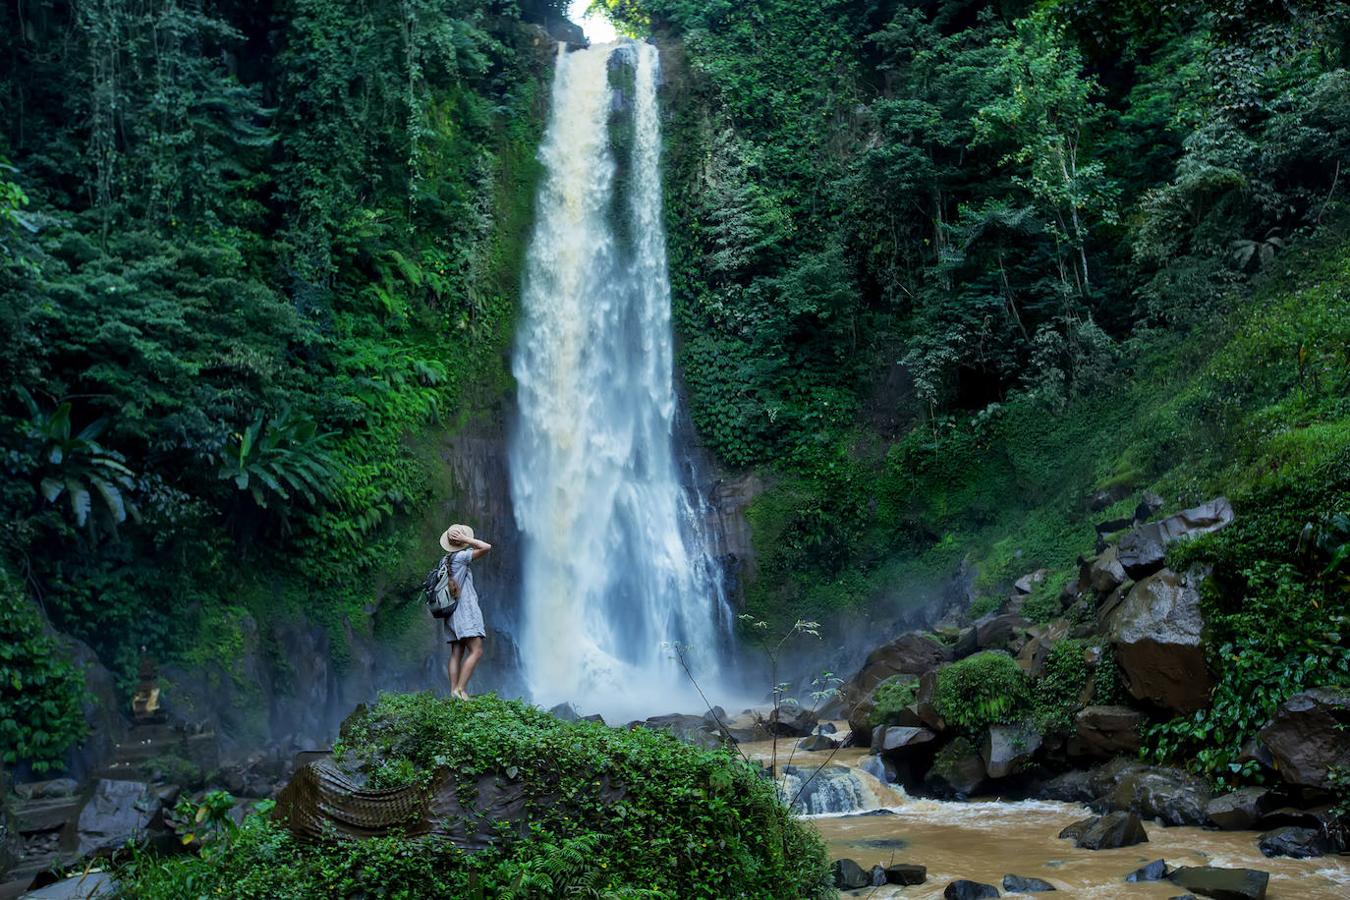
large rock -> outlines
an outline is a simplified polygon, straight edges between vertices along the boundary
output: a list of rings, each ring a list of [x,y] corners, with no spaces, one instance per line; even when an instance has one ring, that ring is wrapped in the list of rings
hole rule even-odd
[[[1131,695],[1179,714],[1189,714],[1208,705],[1213,680],[1206,664],[1202,635],[1204,625],[1198,588],[1203,576],[1197,569],[1182,575],[1163,569],[1135,584],[1111,615],[1107,624],[1107,635],[1114,645],[1121,675]]]
[[[1314,689],[1294,695],[1279,706],[1273,719],[1259,733],[1260,742],[1267,748],[1282,779],[1289,784],[1325,790],[1333,789],[1331,771],[1350,767],[1350,692]]]
[[[772,734],[782,737],[805,737],[814,731],[818,720],[815,711],[793,704],[782,704],[765,718],[765,728]]]
[[[1069,631],[1069,623],[1064,619],[1058,619],[1044,625],[1027,628],[1027,640],[1017,655],[1017,662],[1024,672],[1031,677],[1038,677],[1042,674],[1045,664],[1054,645],[1066,637]]]
[[[822,734],[813,734],[801,740],[796,745],[798,749],[810,752],[831,751],[839,748],[841,742]]]
[[[1244,830],[1251,829],[1259,819],[1274,807],[1275,801],[1272,793],[1268,789],[1259,787],[1248,787],[1215,797],[1207,804],[1205,812],[1210,824],[1223,830]]]
[[[1332,843],[1320,829],[1286,826],[1261,835],[1258,841],[1258,846],[1262,854],[1267,857],[1311,858],[1322,856],[1334,849]]]
[[[943,894],[944,900],[984,900],[984,898],[996,898],[1000,896],[998,889],[992,885],[964,879],[959,879],[948,884],[945,888]]]
[[[1083,755],[1104,758],[1119,754],[1136,754],[1140,747],[1139,728],[1143,718],[1140,713],[1127,707],[1111,705],[1109,706],[1086,706],[1075,715],[1075,740],[1071,751]]]
[[[981,755],[970,741],[962,737],[956,739],[938,753],[925,779],[925,785],[933,792],[946,797],[964,798],[974,793],[986,779],[986,769]]]
[[[1204,825],[1207,820],[1207,806],[1212,796],[1206,782],[1179,769],[1152,767],[1131,774],[1121,779],[1105,801],[1113,810],[1132,810],[1147,818],[1156,819],[1168,825]]]
[[[946,730],[945,718],[937,711],[935,703],[938,673],[933,670],[921,676],[915,702],[915,706],[917,714],[922,723],[934,731],[940,733]]]
[[[1072,840],[1077,847],[1091,850],[1114,849],[1147,842],[1148,838],[1139,816],[1135,813],[1120,811],[1097,817],[1093,817],[1076,822],[1063,829],[1057,836]]]
[[[65,847],[79,857],[120,848],[129,841],[143,837],[159,809],[159,799],[146,783],[135,781],[100,779],[95,786],[93,793],[82,809],[71,833],[62,838]]]
[[[1118,544],[1118,561],[1129,577],[1138,579],[1158,571],[1163,565],[1168,545],[1175,542],[1219,530],[1233,521],[1233,511],[1228,499],[1221,497],[1157,522],[1140,526],[1124,536]]]
[[[1079,584],[1088,588],[1103,596],[1109,594],[1129,579],[1118,557],[1118,549],[1114,546],[1110,546],[1095,558],[1085,563],[1080,573]]]
[[[889,726],[878,726],[873,733],[871,745],[874,751],[894,756],[907,750],[932,742],[936,736],[932,731],[919,727]]]
[[[1020,636],[1029,623],[1017,613],[1004,613],[1006,614],[985,616],[973,624],[976,630],[976,645],[982,649],[1001,649],[1006,647],[1015,636]]]
[[[855,703],[884,681],[896,675],[921,675],[950,660],[949,649],[928,635],[918,632],[908,632],[871,652],[846,689],[850,701]]]
[[[844,858],[835,861],[832,866],[832,870],[835,886],[843,891],[872,886],[871,872],[864,870],[855,860]]]
[[[1234,869],[1206,866],[1202,867],[1181,867],[1168,876],[1172,882],[1197,895],[1222,900],[1264,900],[1270,875],[1262,871],[1247,869]]]
[[[651,717],[646,720],[629,723],[629,728],[642,727],[654,730],[664,730],[682,742],[709,749],[717,748],[723,746],[723,740],[715,731],[708,728],[702,716],[679,714],[670,714]],[[803,733],[810,734],[810,728]]]
[[[74,875],[34,891],[24,894],[25,900],[109,900],[118,895],[118,885],[110,873],[98,871],[90,872]]]
[[[1039,732],[1028,726],[1000,726],[992,726],[985,737],[982,747],[982,757],[989,778],[1003,778],[1022,770],[1042,744],[1043,738]]]

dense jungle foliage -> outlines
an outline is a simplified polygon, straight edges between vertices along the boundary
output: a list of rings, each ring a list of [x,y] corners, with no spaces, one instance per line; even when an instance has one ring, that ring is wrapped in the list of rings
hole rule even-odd
[[[245,613],[261,622],[298,611],[341,632],[343,619],[367,629],[377,574],[396,581],[410,538],[443,482],[427,435],[500,400],[510,385],[506,363],[554,44],[534,23],[560,14],[564,0],[389,0],[382,2],[183,0],[42,0],[0,4],[0,382],[0,441],[4,470],[0,501],[7,623],[10,581],[23,585],[55,628],[87,643],[125,680],[133,675],[141,646],[157,659],[190,663],[229,655]],[[42,743],[17,745],[41,756]]]
[[[1238,523],[1177,558],[1215,566],[1207,589],[1221,683],[1204,717],[1155,724],[1149,748],[1220,772],[1278,701],[1303,685],[1345,682],[1350,662],[1343,625],[1350,571],[1350,174],[1350,9],[1313,0],[824,0],[603,0],[619,23],[664,47],[667,212],[681,376],[697,433],[728,469],[757,471],[768,486],[748,511],[759,560],[745,600],[751,618],[776,624],[886,616],[962,565],[976,574],[977,603],[994,602],[1012,578],[1042,566],[1053,572],[1026,609],[1053,615],[1055,594],[1096,540],[1093,522],[1126,513],[1144,488],[1158,490],[1170,511],[1226,492]],[[188,665],[231,658],[244,621],[302,613],[334,630],[370,628],[380,585],[413,583],[412,543],[444,490],[432,436],[510,393],[506,369],[552,44],[524,22],[559,14],[562,0],[41,0],[0,6],[0,354],[6,628],[29,647],[49,646],[44,621],[87,643],[127,682],[140,650]],[[73,706],[52,701],[41,728],[4,737],[33,758],[55,758],[78,730]],[[69,684],[70,670],[12,659],[17,684]],[[1117,490],[1117,505],[1090,514],[1085,497]],[[1003,714],[979,695],[955,693],[987,719]],[[1017,702],[1053,718],[1042,697]]]
[[[1345,200],[1350,159],[1350,9],[1341,3],[1263,0],[986,2],[982,0],[744,0],[606,0],[613,15],[636,33],[650,30],[668,50],[667,209],[682,374],[698,433],[729,466],[754,468],[768,485],[749,510],[760,572],[748,592],[749,613],[771,621],[884,619],[958,569],[975,572],[975,614],[998,607],[1014,578],[1043,566],[1052,573],[1024,609],[1035,618],[1058,615],[1058,590],[1094,550],[1096,522],[1129,515],[1143,490],[1157,490],[1171,512],[1222,493],[1234,500],[1238,524],[1175,560],[1215,566],[1207,596],[1219,684],[1213,709],[1151,730],[1153,755],[1194,760],[1207,773],[1230,773],[1239,748],[1293,690],[1350,681],[1345,617],[1350,593],[1350,238]],[[1086,499],[1100,491],[1118,502],[1092,513]]]
[[[536,708],[487,696],[463,703],[421,695],[383,695],[379,703],[344,726],[342,741],[335,749],[344,765],[368,778],[373,789],[423,782],[445,765],[466,780],[487,772],[524,786],[528,840],[505,822],[492,848],[468,854],[447,842],[389,837],[303,847],[281,827],[254,816],[197,856],[139,857],[121,871],[125,897],[170,899],[226,893],[237,898],[298,898],[345,896],[374,885],[383,897],[525,898],[575,896],[616,898],[835,897],[819,834],[790,815],[771,782],[737,756],[688,746],[665,734],[642,729],[621,730],[590,722],[563,722]]]

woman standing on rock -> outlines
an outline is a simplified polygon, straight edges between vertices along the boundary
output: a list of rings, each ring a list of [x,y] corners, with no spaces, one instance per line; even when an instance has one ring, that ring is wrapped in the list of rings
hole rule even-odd
[[[439,542],[450,558],[450,576],[459,587],[458,604],[451,618],[443,620],[451,647],[448,672],[452,696],[461,699],[468,699],[466,687],[482,655],[485,626],[469,563],[480,558],[491,550],[491,544],[475,538],[472,527],[462,524],[452,524],[440,537]]]

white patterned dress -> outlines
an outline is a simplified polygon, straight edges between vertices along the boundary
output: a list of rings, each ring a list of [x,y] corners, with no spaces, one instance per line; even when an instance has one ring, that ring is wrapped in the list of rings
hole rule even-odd
[[[448,643],[474,637],[485,637],[485,625],[469,564],[472,558],[473,549],[465,549],[451,554],[450,575],[460,587],[460,592],[458,605],[452,617],[444,620]]]

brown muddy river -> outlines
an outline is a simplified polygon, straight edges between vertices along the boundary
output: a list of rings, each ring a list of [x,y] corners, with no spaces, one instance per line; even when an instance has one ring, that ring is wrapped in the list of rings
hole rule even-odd
[[[831,858],[849,857],[867,869],[876,864],[915,863],[928,867],[928,883],[909,887],[890,886],[858,891],[859,896],[939,899],[946,884],[961,877],[1000,887],[1005,873],[1040,878],[1056,886],[1063,896],[1098,898],[1171,898],[1185,892],[1171,882],[1125,884],[1123,876],[1158,857],[1172,866],[1199,865],[1254,868],[1271,873],[1268,900],[1323,900],[1350,897],[1350,855],[1304,860],[1265,857],[1257,850],[1257,832],[1223,832],[1145,822],[1149,843],[1121,849],[1093,851],[1079,849],[1056,835],[1067,825],[1092,813],[1082,805],[1043,801],[1006,802],[990,801],[950,802],[910,798],[898,787],[884,785],[858,767],[866,756],[866,750],[844,750],[836,753],[830,764],[848,766],[861,786],[862,809],[885,810],[890,814],[824,814],[805,817],[825,836]],[[828,754],[798,752],[792,763],[810,771]],[[753,757],[768,759],[769,744],[746,744],[741,748]],[[779,763],[784,764],[793,742],[779,743]]]

